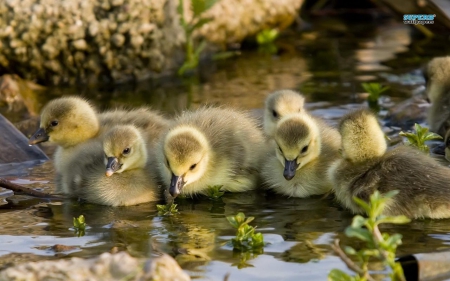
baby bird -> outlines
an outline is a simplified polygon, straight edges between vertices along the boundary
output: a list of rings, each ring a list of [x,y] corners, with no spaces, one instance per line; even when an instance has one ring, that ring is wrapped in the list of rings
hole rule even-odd
[[[446,160],[450,162],[450,130],[447,130],[446,134],[445,135],[444,141],[445,147],[445,156]]]
[[[450,169],[438,164],[435,160],[416,149],[406,146],[398,146],[387,152],[386,139],[375,115],[367,110],[358,110],[347,115],[342,118],[339,129],[342,137],[342,158],[336,161],[329,170],[329,174],[334,184],[334,190],[337,201],[354,213],[361,213],[365,212],[351,198],[355,196],[368,202],[370,195],[377,190],[382,194],[395,190],[400,191],[388,204],[383,214],[391,216],[402,215],[412,218],[450,218]]]
[[[431,131],[437,133],[443,137],[450,128],[450,56],[448,57],[441,57],[435,58],[429,62],[428,66],[425,72],[425,76],[427,81],[427,95],[431,105],[428,111],[428,115],[427,119]]]
[[[156,177],[154,173],[148,158],[147,146],[143,137],[139,130],[135,127],[131,125],[120,125],[114,127],[105,134],[102,142],[95,140],[89,141],[78,148],[76,156],[70,163],[71,169],[68,173],[67,177],[69,189],[69,195],[79,197],[91,203],[113,206],[129,206],[151,201],[156,201],[160,199]],[[105,156],[107,160],[106,163],[106,177],[105,174]]]
[[[305,112],[288,115],[279,120],[274,131],[274,139],[272,143],[274,152],[266,161],[263,165],[262,173],[264,181],[268,188],[272,189],[277,193],[293,197],[307,197],[312,195],[323,194],[331,190],[332,186],[331,181],[327,178],[326,173],[330,165],[338,156],[338,150],[340,147],[340,136],[337,130],[329,126],[322,120],[311,116]]]
[[[181,193],[191,195],[204,192],[209,186],[222,185],[222,190],[234,192],[242,192],[254,189],[257,182],[258,172],[262,158],[266,153],[265,139],[254,119],[250,118],[248,114],[230,109],[205,107],[193,112],[185,112],[175,120],[174,126],[161,138],[160,147],[157,151],[158,168],[164,182],[169,186],[168,191],[174,198]]]
[[[301,112],[304,110],[304,104],[305,100],[303,96],[295,91],[289,90],[280,90],[272,93],[267,97],[265,102],[264,117],[264,122],[263,120],[265,134],[270,137],[273,136],[277,122],[283,117],[290,114]]]
[[[91,139],[99,137],[106,131],[115,125],[122,124],[132,124],[144,130],[146,141],[152,145],[169,123],[160,115],[144,108],[133,110],[113,110],[98,114],[90,103],[83,99],[78,97],[64,97],[50,101],[43,109],[41,115],[40,129],[30,138],[29,143],[32,144],[48,141],[55,143],[59,146],[55,154],[55,166],[57,173],[71,168],[66,164],[71,161],[75,148],[79,145]]]

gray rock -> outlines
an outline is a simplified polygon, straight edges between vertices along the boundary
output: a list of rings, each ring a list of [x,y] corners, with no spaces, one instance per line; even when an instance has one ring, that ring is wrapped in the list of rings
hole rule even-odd
[[[186,281],[190,280],[189,275],[184,272],[173,258],[165,254],[159,257],[152,259],[139,259],[132,257],[125,252],[120,252],[115,254],[105,253],[95,258],[89,259],[72,258],[68,260],[29,262],[8,268],[0,272],[0,280],[8,280],[13,281],[17,280],[37,281],[42,280],[65,281],[115,280],[137,280],[142,281],[146,280],[163,281],[169,280],[176,281]]]

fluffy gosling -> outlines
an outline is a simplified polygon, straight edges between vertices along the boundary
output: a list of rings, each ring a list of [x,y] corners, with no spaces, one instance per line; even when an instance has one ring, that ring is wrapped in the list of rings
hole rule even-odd
[[[431,105],[428,111],[428,115],[427,120],[431,131],[437,133],[443,137],[450,128],[450,57],[438,57],[430,61],[425,72],[425,76],[427,81],[427,95]]]
[[[342,137],[342,158],[336,161],[329,170],[329,174],[334,184],[334,191],[338,202],[355,213],[363,213],[362,209],[351,199],[355,196],[368,202],[370,195],[377,190],[383,195],[392,190],[399,190],[399,194],[394,197],[388,204],[383,215],[403,215],[413,218],[450,218],[450,170],[416,149],[406,146],[399,146],[387,152],[386,139],[375,115],[367,110],[358,110],[347,115],[342,118],[339,129]]]
[[[337,130],[329,126],[322,120],[314,118],[305,112],[284,116],[277,124],[274,133],[274,139],[272,143],[274,152],[266,161],[263,165],[262,174],[264,181],[268,188],[273,190],[277,193],[293,197],[307,197],[312,195],[323,194],[331,190],[332,184],[326,173],[333,160],[337,159],[340,146],[340,136]]]
[[[264,119],[263,121],[265,134],[268,136],[273,136],[276,126],[277,122],[283,117],[290,114],[301,112],[304,110],[304,104],[305,100],[303,96],[295,91],[289,90],[280,90],[272,93],[268,95],[265,102],[264,115]]]
[[[113,110],[98,114],[90,103],[83,99],[78,97],[63,97],[51,101],[42,109],[40,127],[34,135],[30,138],[29,143],[32,144],[48,141],[55,143],[59,146],[55,153],[55,167],[58,174],[61,170],[65,170],[72,157],[77,146],[91,139],[99,137],[106,131],[115,125],[124,124],[132,124],[144,130],[147,143],[153,144],[162,132],[170,123],[158,114],[144,108],[129,111],[125,110]]]
[[[254,189],[257,182],[258,172],[262,158],[266,152],[265,139],[255,120],[245,113],[230,109],[220,108],[202,108],[192,112],[185,112],[175,120],[174,125],[161,139],[160,147],[157,151],[158,168],[164,182],[168,187],[168,191],[174,198],[180,194],[192,195],[198,193],[203,193],[209,186],[222,185],[222,189],[231,192],[242,192]]]
[[[66,185],[70,186],[69,195],[79,197],[91,203],[113,206],[125,206],[134,205],[151,201],[156,201],[160,199],[157,181],[147,156],[147,146],[145,141],[139,130],[130,125],[123,125],[114,127],[104,135],[103,142],[96,140],[89,141],[78,150],[76,156],[70,163],[71,169],[64,174],[69,174],[65,179],[69,181]]]

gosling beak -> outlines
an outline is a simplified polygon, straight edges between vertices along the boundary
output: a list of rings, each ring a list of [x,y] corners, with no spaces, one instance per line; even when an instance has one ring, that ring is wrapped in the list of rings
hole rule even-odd
[[[285,159],[285,168],[283,174],[286,180],[290,180],[293,178],[294,178],[298,165],[296,159],[289,161]]]
[[[30,146],[31,145],[34,145],[39,143],[48,141],[49,139],[49,137],[44,128],[39,128],[30,138],[28,142]]]
[[[119,170],[122,165],[119,163],[117,158],[115,157],[108,157],[107,159],[106,172],[106,176],[111,176],[118,170]]]
[[[173,198],[175,198],[180,194],[183,187],[185,183],[182,176],[175,176],[173,173],[172,175],[171,182],[169,190],[169,192]]]

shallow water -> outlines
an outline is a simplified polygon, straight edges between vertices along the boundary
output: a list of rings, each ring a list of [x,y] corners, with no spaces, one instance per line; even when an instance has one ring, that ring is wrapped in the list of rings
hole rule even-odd
[[[200,198],[193,200],[178,200],[180,214],[169,217],[159,216],[154,204],[115,208],[80,203],[75,200],[48,201],[22,196],[11,196],[10,192],[3,190],[0,194],[0,266],[8,266],[11,262],[72,257],[90,257],[116,247],[120,250],[126,250],[134,256],[149,256],[161,251],[172,254],[192,277],[199,280],[223,280],[226,273],[231,273],[229,280],[324,280],[332,268],[346,269],[343,264],[333,253],[329,244],[338,236],[344,244],[355,244],[341,233],[351,222],[352,216],[329,199],[317,198],[300,199],[282,197],[260,191],[246,194],[227,194],[217,201]],[[358,24],[348,25],[344,22],[347,32],[334,32],[322,27],[300,33],[291,31],[277,41],[280,52],[276,57],[247,50],[239,57],[205,66],[199,78],[185,80],[170,78],[130,85],[123,85],[101,91],[66,89],[52,89],[48,95],[40,97],[41,104],[59,95],[78,93],[90,98],[101,108],[120,106],[137,106],[148,104],[170,115],[186,108],[196,108],[204,103],[221,104],[252,110],[260,116],[265,95],[276,89],[289,88],[300,90],[306,95],[309,109],[333,123],[349,109],[365,105],[360,85],[361,81],[380,81],[390,85],[391,89],[382,100],[385,108],[380,114],[384,116],[388,107],[404,100],[422,89],[424,82],[419,69],[430,57],[446,54],[449,44],[441,39],[425,40],[413,35],[411,27],[396,23]],[[384,231],[401,233],[405,238],[397,254],[421,253],[450,248],[450,220],[417,220],[405,226],[385,226]],[[241,211],[256,218],[253,223],[269,243],[262,254],[254,256],[236,253],[226,242],[235,234],[225,217]],[[32,168],[24,167],[8,173],[7,178],[17,183],[49,192],[54,188],[52,161]],[[72,227],[72,218],[85,215],[88,228],[84,237],[77,237]],[[50,247],[56,244],[75,246],[71,251],[56,254]],[[385,128],[393,136],[402,128]],[[52,148],[46,145],[45,150],[51,153]]]

